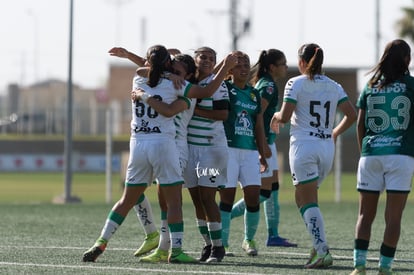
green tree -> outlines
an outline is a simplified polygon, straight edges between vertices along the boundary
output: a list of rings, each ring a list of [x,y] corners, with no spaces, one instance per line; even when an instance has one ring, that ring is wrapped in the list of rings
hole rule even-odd
[[[396,25],[399,36],[407,38],[414,42],[414,3],[413,6],[407,7],[402,7],[401,9],[403,13],[403,17],[397,21]]]

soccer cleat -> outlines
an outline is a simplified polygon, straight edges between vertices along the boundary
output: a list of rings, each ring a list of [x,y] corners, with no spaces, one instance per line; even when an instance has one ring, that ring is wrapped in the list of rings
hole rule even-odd
[[[197,259],[194,258],[188,255],[182,251],[180,253],[176,254],[170,254],[168,260],[169,263],[196,263],[198,262]]]
[[[230,251],[228,246],[225,246],[224,248],[225,252],[225,256],[230,257],[234,257],[235,256],[233,252]]]
[[[98,257],[99,256],[103,253],[106,248],[107,244],[108,243],[103,243],[99,244],[96,244],[84,253],[82,258],[83,262],[95,262]]]
[[[313,248],[310,250],[310,255],[308,260],[305,265],[305,266],[311,263],[313,259],[317,256],[316,250]]]
[[[156,231],[154,232],[149,234],[145,237],[144,241],[140,247],[135,251],[134,256],[138,257],[152,250],[158,246],[160,235],[158,231]]]
[[[221,262],[225,255],[225,251],[224,246],[213,246],[212,248],[210,257],[206,260],[207,263],[220,262]]]
[[[210,245],[207,245],[203,247],[200,258],[197,259],[201,262],[205,262],[210,256],[212,248],[212,247],[211,243]]]
[[[366,275],[366,270],[365,266],[361,265],[362,266],[356,266],[354,270],[349,274],[351,275]]]
[[[333,260],[331,255],[328,251],[324,256],[320,257],[316,254],[310,262],[305,265],[305,268],[310,269],[322,268],[326,268],[332,265],[333,264]]]
[[[151,263],[168,262],[168,251],[157,248],[154,252],[147,256],[139,258],[139,262]]]
[[[380,267],[379,270],[378,275],[389,275],[396,274],[398,273],[393,272],[391,268],[386,268]]]
[[[273,236],[269,236],[266,243],[266,246],[271,247],[269,246],[287,247],[297,247],[297,244],[289,242],[287,239],[282,238],[278,236],[277,237]]]
[[[242,249],[248,254],[246,255],[253,256],[257,256],[258,254],[256,247],[255,241],[253,240],[244,240],[242,244]]]

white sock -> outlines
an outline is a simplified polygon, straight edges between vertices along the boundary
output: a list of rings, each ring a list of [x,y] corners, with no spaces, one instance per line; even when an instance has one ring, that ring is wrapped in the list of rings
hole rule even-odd
[[[157,231],[157,229],[154,222],[154,218],[152,210],[151,205],[147,197],[145,197],[143,201],[141,203],[134,205],[134,209],[138,218],[140,222],[143,227],[145,234],[147,235],[156,231]]]
[[[222,239],[222,226],[221,222],[208,222],[207,225],[211,240],[213,246],[216,247],[223,246]]]
[[[103,240],[109,241],[113,234],[115,233],[119,226],[117,223],[109,219],[107,219],[103,228],[101,232],[100,238],[105,239]]]
[[[170,247],[170,234],[167,220],[165,219],[166,220],[161,220],[160,237],[158,248],[162,250],[168,251]]]
[[[311,237],[313,242],[313,246],[319,256],[325,255],[328,250],[328,247],[325,234],[324,227],[324,223],[322,215],[319,207],[315,206],[316,207],[307,208],[303,214],[303,217],[307,230]]]

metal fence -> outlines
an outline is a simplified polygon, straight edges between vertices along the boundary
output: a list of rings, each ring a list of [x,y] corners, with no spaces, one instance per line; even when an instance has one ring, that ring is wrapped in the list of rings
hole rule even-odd
[[[6,109],[2,110],[0,118],[0,133],[7,134],[34,134],[57,135],[62,135],[65,133],[66,123],[66,112],[64,108],[59,109],[55,108],[49,108],[51,109],[37,110],[32,112],[11,113]],[[106,131],[106,107],[100,107],[93,110],[84,108],[75,108],[73,112],[73,118],[72,123],[74,135],[104,135]],[[114,121],[114,126],[122,121]]]

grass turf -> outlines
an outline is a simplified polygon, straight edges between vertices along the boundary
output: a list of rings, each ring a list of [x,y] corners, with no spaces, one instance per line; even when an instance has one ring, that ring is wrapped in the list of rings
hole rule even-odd
[[[334,266],[325,270],[305,270],[302,265],[307,261],[310,245],[310,240],[300,215],[293,202],[293,191],[288,180],[284,178],[280,194],[281,203],[280,234],[298,244],[297,248],[265,247],[267,234],[263,213],[255,240],[259,249],[259,257],[249,257],[240,249],[243,238],[243,222],[241,218],[231,221],[230,247],[236,257],[225,257],[222,263],[213,265],[199,264],[149,264],[139,263],[133,253],[145,237],[135,215],[132,211],[111,240],[106,251],[98,259],[96,263],[81,263],[82,253],[92,245],[99,234],[112,204],[105,204],[105,182],[104,175],[96,174],[82,174],[73,176],[73,193],[82,199],[82,203],[58,205],[50,203],[53,197],[63,192],[63,174],[2,174],[0,181],[0,214],[2,221],[0,228],[0,274],[128,274],[140,272],[151,274],[343,274],[349,274],[352,270],[353,237],[358,205],[353,175],[344,176],[341,204],[334,202],[333,185],[329,177],[320,190],[320,205],[325,221],[327,237],[334,259]],[[411,197],[404,214],[402,230],[394,268],[400,274],[412,274],[414,270],[414,235],[410,234],[414,226],[414,220],[409,218],[414,215],[414,204]],[[184,249],[191,255],[197,258],[203,245],[201,238],[196,227],[194,211],[185,189],[183,207],[185,223]],[[368,274],[376,272],[380,244],[384,227],[383,216],[384,203],[382,199],[373,228],[369,253]],[[153,203],[154,217],[160,217],[155,195],[155,188],[150,188],[147,193]],[[119,198],[120,192],[119,178],[114,177],[113,196],[115,200]]]
[[[60,173],[2,173],[0,180],[0,204],[5,203],[50,203],[56,197],[62,195],[65,189],[64,181],[65,179],[64,174]],[[82,203],[106,203],[106,181],[104,173],[76,173],[72,175],[71,191],[70,195],[78,197],[82,200]],[[359,198],[355,188],[356,184],[356,178],[355,174],[348,173],[341,176],[340,202],[356,202]],[[325,180],[319,190],[319,202],[330,202],[335,201],[335,177],[332,172]],[[291,183],[289,174],[284,174],[280,183],[280,201],[283,203],[294,203],[294,188]],[[121,178],[119,174],[112,174],[112,202],[117,201],[121,195],[122,189]],[[149,188],[146,193],[152,201],[157,201],[155,188]],[[184,191],[183,194],[184,201],[190,201],[188,192]],[[410,195],[409,200],[414,202],[414,199]],[[240,197],[241,192],[238,192],[236,196]]]

